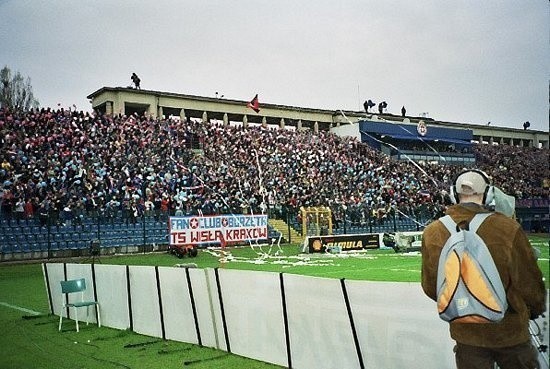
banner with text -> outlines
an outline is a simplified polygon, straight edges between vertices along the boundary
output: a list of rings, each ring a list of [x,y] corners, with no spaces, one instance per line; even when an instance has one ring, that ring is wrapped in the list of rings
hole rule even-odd
[[[373,234],[363,234],[341,235],[319,236],[312,236],[308,238],[303,251],[304,252],[314,253],[325,252],[334,247],[338,248],[342,251],[356,251],[370,249],[376,249],[380,248],[380,234],[377,233]]]
[[[267,239],[268,235],[267,228],[267,215],[220,215],[218,216],[201,216],[179,217],[170,217],[169,223],[170,227],[170,245],[174,246],[183,245],[209,243],[221,243],[222,246],[229,242],[240,242],[252,240]]]

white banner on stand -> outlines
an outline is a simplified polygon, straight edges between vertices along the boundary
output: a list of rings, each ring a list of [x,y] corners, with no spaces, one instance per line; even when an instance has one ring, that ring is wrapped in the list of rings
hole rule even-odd
[[[129,329],[131,325],[128,301],[127,279],[126,266],[120,265],[94,264],[97,289],[97,297],[100,304],[101,317],[102,325],[123,330]]]
[[[129,266],[130,276],[130,287],[133,328],[135,332],[155,337],[162,337],[162,333],[160,309],[156,277],[155,268],[150,266]]]
[[[185,268],[158,267],[161,284],[161,291],[163,312],[166,338],[177,341],[199,344],[195,324],[195,318],[193,312]]]
[[[454,341],[449,338],[448,325],[438,317],[435,304],[425,296],[418,283],[386,282],[372,282],[345,280],[346,285],[364,362],[366,368],[450,369],[455,368],[453,352]]]
[[[284,285],[288,314],[292,364],[293,368],[308,368],[325,369],[344,368],[348,369],[361,368],[353,337],[350,323],[339,279],[319,278],[288,274],[284,274]]]
[[[47,275],[49,282],[50,291],[49,292],[52,304],[52,314],[57,315],[63,314],[64,317],[66,317],[66,310],[61,308],[64,300],[61,292],[61,288],[60,281],[65,280],[64,273],[64,263],[48,263],[44,265],[47,270]]]
[[[190,278],[193,288],[193,293],[197,309],[198,324],[203,346],[211,347],[221,349],[226,349],[225,342],[223,335],[223,329],[221,327],[221,319],[214,273],[213,269],[203,269],[193,268],[189,270]],[[222,329],[221,335],[218,333]]]
[[[283,315],[283,309],[281,299],[279,273],[219,269],[220,280],[223,293],[223,304],[225,312],[231,352],[243,356],[253,357],[259,360],[285,366],[287,365],[287,356]]]

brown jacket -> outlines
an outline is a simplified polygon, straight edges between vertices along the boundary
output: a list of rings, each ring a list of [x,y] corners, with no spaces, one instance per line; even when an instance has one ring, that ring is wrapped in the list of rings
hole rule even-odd
[[[479,324],[450,322],[450,334],[455,341],[469,345],[483,347],[507,347],[526,342],[530,339],[528,328],[530,314],[539,315],[545,311],[545,301],[546,291],[540,270],[537,265],[536,258],[527,237],[517,222],[499,213],[495,213],[480,226],[478,233],[485,242],[494,260],[506,290],[509,307],[503,320],[498,323]],[[440,254],[443,247],[450,234],[440,221],[435,221],[424,229],[422,244],[422,287],[427,296],[436,301],[436,292],[437,269]],[[468,203],[451,206],[447,212],[457,224],[464,221],[469,222],[476,213],[487,211],[478,204]]]

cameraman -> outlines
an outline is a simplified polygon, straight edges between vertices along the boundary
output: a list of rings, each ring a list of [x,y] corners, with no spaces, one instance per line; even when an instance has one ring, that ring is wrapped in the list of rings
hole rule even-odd
[[[478,232],[490,251],[504,286],[509,307],[502,320],[496,323],[468,323],[450,322],[450,337],[456,341],[455,356],[458,369],[493,369],[496,361],[500,369],[539,369],[538,352],[530,341],[529,320],[537,317],[545,311],[545,299],[546,291],[542,274],[537,264],[535,255],[527,237],[519,224],[508,216],[497,212],[490,217],[479,227]],[[492,203],[494,189],[485,173],[477,170],[467,170],[458,175],[451,188],[451,196],[456,205],[450,207],[447,211],[456,224],[470,223],[475,214],[489,211],[484,207]],[[449,237],[449,232],[441,221],[437,220],[429,225],[424,231],[422,243],[422,287],[427,296],[436,301],[436,287],[438,263],[442,248]]]

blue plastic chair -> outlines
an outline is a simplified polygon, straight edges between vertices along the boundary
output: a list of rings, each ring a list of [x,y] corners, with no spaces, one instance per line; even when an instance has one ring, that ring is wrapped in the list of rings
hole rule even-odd
[[[78,308],[86,307],[86,315],[87,317],[86,324],[89,325],[89,310],[90,306],[95,306],[97,310],[97,317],[98,327],[101,327],[100,312],[99,303],[96,301],[84,301],[84,292],[86,289],[86,283],[84,278],[65,281],[61,281],[62,297],[62,309],[73,307],[76,324],[76,331],[79,332]],[[80,301],[73,302],[69,302],[69,294],[76,293],[80,294]],[[59,326],[59,331],[61,331],[63,315],[61,311],[60,315]]]

